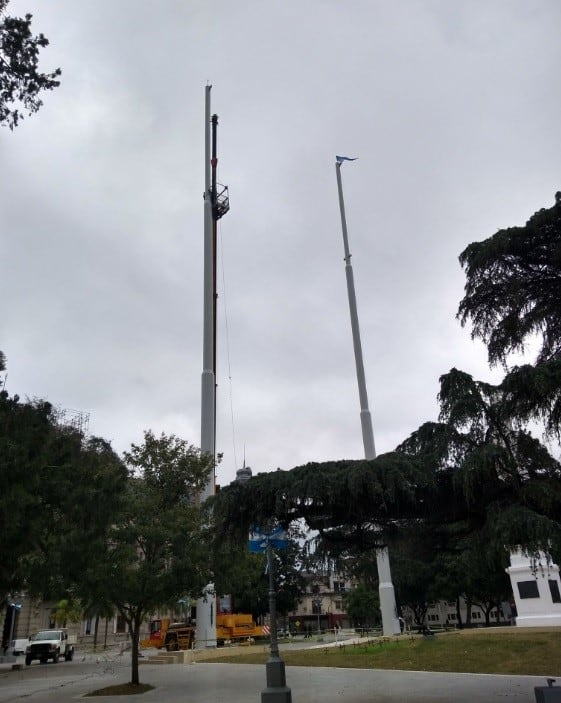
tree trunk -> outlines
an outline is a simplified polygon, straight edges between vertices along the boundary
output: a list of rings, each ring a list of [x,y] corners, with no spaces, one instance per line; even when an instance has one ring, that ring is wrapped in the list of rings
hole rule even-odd
[[[463,623],[461,613],[460,603],[460,599],[458,596],[456,599],[456,612],[458,628],[461,629],[463,628]]]
[[[93,648],[95,652],[97,648],[98,631],[99,627],[99,614],[97,614],[95,618],[94,633]]]
[[[141,621],[142,620],[141,613],[136,612],[129,622],[131,641],[132,645],[131,658],[131,682],[134,686],[139,684],[139,640]]]
[[[481,611],[483,611],[485,619],[485,627],[490,627],[490,614],[495,604],[493,601],[486,600],[481,602],[474,601],[471,605],[479,607]]]
[[[470,626],[471,624],[472,599],[470,596],[466,596],[465,600],[466,606],[466,623],[465,621],[466,626]]]

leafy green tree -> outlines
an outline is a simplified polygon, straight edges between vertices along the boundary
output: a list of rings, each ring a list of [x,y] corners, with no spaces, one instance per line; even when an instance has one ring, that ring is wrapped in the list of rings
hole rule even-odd
[[[277,611],[280,615],[285,616],[297,607],[299,601],[305,592],[306,584],[302,569],[302,554],[303,546],[295,539],[290,537],[290,531],[288,545],[285,549],[277,550],[276,555],[275,577],[277,593],[276,604]],[[300,533],[301,529],[296,531]]]
[[[464,573],[468,578],[465,587],[466,594],[474,605],[477,605],[484,614],[486,627],[491,626],[490,615],[493,609],[499,610],[502,602],[510,598],[511,590],[510,580],[504,569],[508,566],[508,557],[504,550],[493,563],[489,563],[489,552],[484,544],[474,544],[471,550],[464,552]]]
[[[256,621],[269,611],[269,579],[266,567],[266,554],[248,553],[247,536],[244,542],[220,541],[215,546],[215,560],[214,564],[215,584],[218,593],[227,593],[231,595],[234,612],[251,613]],[[294,610],[305,589],[306,584],[302,572],[303,547],[301,541],[301,530],[295,528],[289,531],[288,546],[284,549],[274,550],[276,593],[276,610],[281,615],[286,615],[289,611]]]
[[[222,543],[219,553],[215,555],[213,570],[215,576],[214,582],[217,593],[230,595],[234,612],[250,613],[256,621],[264,614],[268,612],[268,582],[265,575],[266,565],[266,559],[264,554],[249,553],[247,549],[247,543],[238,544]]]
[[[59,77],[61,73],[60,67],[49,73],[40,73],[39,68],[39,50],[49,45],[49,41],[42,33],[34,37],[31,31],[32,14],[26,14],[24,18],[11,17],[4,14],[9,0],[0,0],[0,124],[13,130],[24,117],[24,112],[30,115],[38,111],[43,103],[39,95],[44,91],[51,90],[60,85]]]
[[[414,623],[418,628],[425,624],[426,614],[431,602],[436,601],[435,576],[435,562],[438,552],[435,546],[432,533],[426,530],[417,531],[414,527],[405,531],[391,542],[390,549],[392,564],[392,578],[395,589],[396,602],[400,613],[405,606],[413,613]]]
[[[29,551],[22,561],[28,593],[54,600],[66,597],[73,599],[80,596],[76,591],[85,575],[97,561],[97,556],[104,548],[109,532],[122,501],[127,475],[126,468],[105,440],[95,437],[86,439],[72,427],[56,426],[45,456],[46,462],[40,467],[38,497],[36,512],[42,523],[28,546]]]
[[[471,607],[477,605],[484,614],[486,627],[491,625],[490,616],[492,610],[500,607],[501,602],[510,598],[511,590],[510,580],[505,571],[509,561],[507,550],[491,548],[485,535],[479,535],[470,539],[462,540],[455,551],[437,554],[434,564],[435,577],[434,588],[436,598],[456,602],[456,623],[459,628],[471,624]],[[460,609],[460,596],[464,599],[466,607],[466,621],[462,621],[462,613]]]
[[[49,403],[38,401],[22,403],[17,396],[11,397],[5,392],[0,392],[0,528],[3,538],[0,544],[0,601],[5,601],[9,593],[20,592],[46,599],[76,603],[84,575],[96,567],[98,555],[108,539],[108,528],[112,525],[127,476],[125,467],[106,441],[93,437],[86,439],[77,431],[59,423],[55,412]],[[97,603],[103,603],[103,594],[98,594]]]
[[[115,520],[95,566],[85,577],[87,587],[94,596],[103,591],[108,602],[112,604],[127,623],[132,642],[131,684],[139,684],[138,650],[140,627],[146,615],[163,606],[174,607],[185,594],[197,596],[210,578],[210,565],[204,537],[202,513],[195,499],[205,485],[214,466],[213,459],[176,436],[163,434],[158,437],[148,430],[141,445],[133,445],[124,457],[130,471],[122,510]]]
[[[44,487],[43,475],[45,466],[49,464],[49,449],[53,440],[54,432],[51,416],[52,407],[45,402],[21,403],[18,396],[11,397],[4,390],[0,394],[0,532],[2,536],[0,543],[0,599],[5,600],[6,595],[28,587],[24,561],[33,550],[37,539],[45,530],[44,516],[41,509],[41,494]]]
[[[380,621],[380,603],[377,591],[364,584],[358,584],[346,593],[344,599],[344,603],[345,609],[354,626],[361,628],[368,628],[379,625]]]
[[[63,598],[56,603],[55,610],[55,616],[56,622],[64,627],[66,627],[67,622],[76,623],[82,619],[84,612],[82,603],[78,600],[73,600],[69,598]]]

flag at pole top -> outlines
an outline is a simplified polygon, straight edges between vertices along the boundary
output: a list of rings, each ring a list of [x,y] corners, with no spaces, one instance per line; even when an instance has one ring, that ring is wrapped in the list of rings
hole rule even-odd
[[[353,161],[358,159],[358,157],[350,157],[338,155],[336,155],[336,161],[338,164],[342,164],[344,160],[345,161]]]

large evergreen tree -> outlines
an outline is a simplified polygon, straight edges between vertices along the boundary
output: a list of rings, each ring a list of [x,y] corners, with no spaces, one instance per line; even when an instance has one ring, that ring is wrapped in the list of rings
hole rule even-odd
[[[272,514],[287,524],[300,517],[320,533],[328,549],[341,556],[346,549],[357,554],[413,535],[435,554],[448,554],[453,560],[462,554],[473,555],[485,545],[483,557],[505,553],[504,547],[555,548],[561,543],[561,465],[527,427],[528,419],[543,419],[550,432],[560,433],[561,423],[561,194],[557,194],[554,207],[537,212],[524,227],[502,230],[483,242],[471,244],[459,257],[467,275],[466,292],[458,313],[463,324],[473,322],[473,335],[482,338],[488,346],[490,363],[504,363],[508,372],[504,380],[496,385],[476,381],[468,374],[455,369],[441,377],[439,422],[426,422],[394,451],[370,461],[344,461],[308,464],[286,472],[280,471],[251,478],[241,493],[236,486],[229,487],[218,496],[216,513],[223,529],[246,530],[251,523],[263,524]],[[534,363],[508,369],[509,354],[522,351],[537,338],[539,347]],[[499,589],[500,584],[465,585],[480,601]],[[503,560],[494,559],[499,570]]]
[[[458,315],[463,324],[472,323],[472,337],[479,337],[487,344],[490,364],[503,363],[507,368],[512,352],[524,352],[537,343],[537,353],[534,362],[509,369],[502,385],[508,404],[508,412],[513,421],[540,419],[544,421],[548,430],[558,435],[561,428],[561,286],[561,193],[557,192],[553,207],[537,211],[524,226],[503,229],[483,241],[470,244],[459,257],[466,274],[465,295],[460,304]]]
[[[0,0],[0,125],[7,126],[12,130],[24,117],[24,113],[31,115],[39,110],[43,103],[40,96],[43,91],[51,90],[60,85],[59,77],[61,73],[60,67],[49,73],[42,73],[39,69],[39,51],[50,43],[42,33],[34,36],[31,31],[32,14],[26,14],[24,18],[12,17],[4,14],[9,0]]]

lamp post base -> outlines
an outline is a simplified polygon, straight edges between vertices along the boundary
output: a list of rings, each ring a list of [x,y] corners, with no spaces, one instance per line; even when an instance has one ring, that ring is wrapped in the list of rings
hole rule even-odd
[[[266,664],[266,673],[267,687],[261,692],[261,703],[292,703],[291,692],[290,688],[286,686],[285,669],[285,664],[280,658],[272,657]]]

